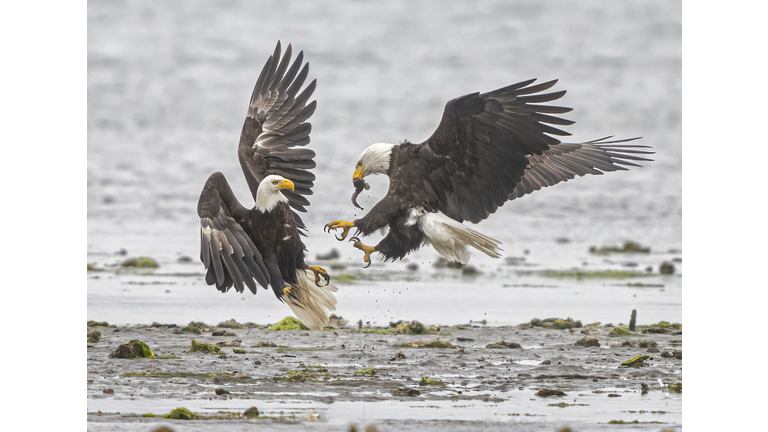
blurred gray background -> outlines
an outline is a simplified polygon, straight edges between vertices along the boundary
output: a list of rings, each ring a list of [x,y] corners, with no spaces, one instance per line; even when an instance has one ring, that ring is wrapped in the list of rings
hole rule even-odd
[[[249,97],[261,67],[279,40],[305,52],[312,78],[318,78],[311,147],[317,152],[317,180],[307,218],[312,233],[309,243],[320,248],[332,239],[321,232],[321,225],[333,219],[353,217],[351,174],[359,153],[372,142],[423,141],[434,131],[447,100],[473,91],[487,91],[529,78],[561,80],[555,88],[569,91],[558,103],[575,109],[564,116],[577,122],[568,128],[576,142],[612,135],[623,138],[639,136],[656,150],[655,161],[640,169],[571,181],[509,203],[480,226],[487,232],[503,229],[509,239],[573,237],[593,244],[630,238],[662,248],[681,247],[681,66],[681,6],[678,1],[612,1],[485,1],[474,3],[444,1],[332,2],[300,1],[270,2],[234,1],[88,1],[88,251],[109,251],[124,247],[150,254],[195,253],[198,242],[196,200],[208,174],[222,170],[245,205],[253,205],[236,158],[236,148]],[[360,201],[366,209],[386,192],[386,179],[375,179],[372,190]]]

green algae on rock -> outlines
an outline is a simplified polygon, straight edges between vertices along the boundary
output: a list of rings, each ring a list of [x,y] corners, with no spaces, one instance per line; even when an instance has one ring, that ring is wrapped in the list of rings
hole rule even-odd
[[[594,337],[589,336],[585,336],[580,339],[574,344],[575,346],[590,347],[599,347],[601,346],[598,339]]]
[[[419,386],[435,385],[445,385],[444,381],[434,379],[430,379],[426,377],[421,377],[421,379],[419,383]]]
[[[502,340],[502,341],[490,344],[489,344],[484,348],[489,349],[522,349],[521,345],[519,343],[513,342],[506,342]]]
[[[158,262],[154,259],[150,257],[138,257],[136,258],[128,258],[122,261],[119,266],[123,267],[150,268],[158,268],[159,266]]]
[[[221,348],[215,344],[211,344],[204,342],[199,342],[193,339],[190,346],[190,352],[201,352],[205,353],[218,354],[221,352]]]
[[[570,316],[564,320],[560,318],[547,318],[541,321],[541,326],[545,328],[560,329],[581,328],[582,324],[580,320],[573,320]]]
[[[378,373],[378,371],[374,370],[372,366],[368,366],[370,367],[367,369],[360,369],[355,371],[354,374],[367,375],[373,376],[374,375]]]
[[[630,336],[634,335],[629,331],[630,330],[626,327],[614,327],[607,336],[613,337]]]
[[[162,416],[163,418],[172,419],[190,420],[199,419],[198,413],[191,412],[188,408],[180,407],[173,410],[168,414]]]
[[[598,248],[592,245],[589,250],[590,253],[598,255],[606,255],[612,253],[650,253],[651,250],[650,247],[643,246],[639,243],[631,240],[625,242],[622,247],[612,246],[605,246]]]
[[[441,341],[438,339],[431,341],[418,341],[393,345],[396,347],[407,348],[450,348],[454,346],[448,341]]]
[[[659,269],[659,273],[663,275],[671,275],[675,273],[675,268],[674,264],[668,261],[665,261],[660,264]]]
[[[129,343],[120,345],[109,357],[112,358],[127,358],[131,359],[138,358],[155,358],[154,354],[147,344],[137,339],[129,342]]]
[[[312,382],[317,381],[319,377],[324,375],[327,376],[328,374],[327,368],[320,365],[304,365],[302,371],[292,370],[286,370],[286,377],[279,379],[283,381],[296,382]]]
[[[203,331],[207,331],[210,327],[210,326],[202,322],[197,322],[191,321],[188,325],[182,328],[175,332],[176,333],[202,334]]]
[[[87,341],[91,343],[98,343],[101,337],[101,332],[97,331],[92,331],[87,333]]]
[[[109,326],[108,322],[104,321],[96,321],[90,320],[88,321],[87,322],[87,326],[90,327],[109,327]]]
[[[249,418],[258,417],[260,413],[257,407],[251,407],[247,409],[246,409],[242,416]]]
[[[643,362],[651,358],[649,357],[651,356],[643,354],[627,360],[621,363],[619,367],[629,367],[636,368],[648,366]]]
[[[363,328],[351,331],[358,333],[392,334],[416,335],[427,334],[442,334],[438,327],[428,327],[416,320],[411,321],[399,321],[395,323],[390,323],[390,327],[386,328]]]
[[[567,396],[565,395],[567,394],[560,390],[550,389],[543,389],[538,391],[535,395],[541,397],[562,396]]]
[[[246,324],[244,324],[238,323],[235,319],[231,319],[218,323],[217,327],[225,328],[238,329],[245,329],[250,327]]]
[[[265,341],[260,341],[253,347],[260,347],[258,348],[265,347],[277,347],[277,344],[273,343],[275,342]]]
[[[297,319],[290,316],[286,316],[285,318],[272,326],[269,327],[269,330],[279,331],[302,330],[308,330],[310,329]]]
[[[669,384],[668,388],[670,392],[675,393],[682,393],[682,382],[678,383],[675,383]]]

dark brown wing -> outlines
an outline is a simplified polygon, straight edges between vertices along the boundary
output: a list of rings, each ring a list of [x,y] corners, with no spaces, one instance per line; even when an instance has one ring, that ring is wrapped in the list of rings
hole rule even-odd
[[[555,80],[533,86],[533,79],[486,93],[474,93],[457,98],[447,103],[439,126],[430,138],[420,145],[426,148],[421,153],[440,161],[439,167],[430,173],[431,188],[436,191],[438,210],[457,220],[468,220],[476,223],[486,218],[509,199],[529,165],[528,155],[540,155],[560,141],[550,135],[564,136],[570,134],[550,125],[568,125],[574,122],[551,115],[569,112],[570,108],[539,104],[559,99],[566,92],[539,93],[553,87]]]
[[[306,104],[316,87],[316,80],[312,81],[303,91],[299,92],[308,75],[308,63],[302,66],[304,52],[300,52],[289,68],[293,48],[289,44],[280,60],[281,47],[279,41],[273,54],[267,61],[254,87],[241,135],[238,151],[239,159],[250,189],[255,201],[259,183],[267,176],[273,174],[280,175],[293,181],[295,187],[294,191],[285,190],[281,192],[289,199],[290,206],[299,211],[305,211],[310,202],[303,195],[311,195],[315,175],[309,171],[315,167],[314,151],[302,147],[310,142],[311,124],[306,122],[315,111],[316,101]]]
[[[629,160],[649,160],[632,154],[648,154],[640,149],[644,146],[616,145],[624,141],[595,141],[579,144],[562,144],[554,136],[571,135],[551,125],[566,126],[574,122],[555,116],[572,110],[568,108],[541,104],[559,99],[566,91],[541,93],[555,85],[557,80],[531,86],[535,80],[528,80],[486,93],[474,93],[457,98],[447,103],[437,130],[413,153],[424,159],[422,164],[429,168],[426,185],[421,188],[428,191],[430,199],[436,201],[438,209],[452,218],[461,221],[480,222],[509,200],[577,176],[625,169],[620,165],[635,165]],[[424,183],[413,181],[418,186]]]
[[[651,161],[639,155],[653,154],[653,152],[642,150],[651,147],[634,145],[624,145],[620,143],[633,141],[640,138],[634,138],[621,140],[605,141],[612,137],[608,137],[583,143],[565,143],[554,145],[541,154],[527,155],[529,163],[520,181],[509,196],[510,200],[514,199],[554,184],[588,174],[595,174],[599,175],[605,172],[620,170],[626,170],[625,166],[640,166],[630,161]]]
[[[269,282],[269,274],[259,251],[241,224],[251,210],[246,209],[237,200],[223,175],[218,172],[211,175],[207,181],[200,196],[198,204],[198,214],[201,222],[201,260],[207,269],[206,282],[210,285],[215,284],[220,291],[225,292],[234,285],[239,293],[244,291],[244,283],[255,295],[258,289],[254,280],[266,289]]]

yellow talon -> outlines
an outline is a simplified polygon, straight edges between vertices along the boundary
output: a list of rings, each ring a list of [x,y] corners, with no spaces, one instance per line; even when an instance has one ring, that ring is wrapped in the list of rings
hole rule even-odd
[[[326,282],[326,285],[328,285],[330,280],[330,276],[328,275],[326,270],[321,267],[317,266],[308,266],[308,269],[314,273],[315,277],[315,283],[317,286],[321,286],[320,284],[320,280],[321,276]]]
[[[354,242],[353,246],[363,251],[364,253],[364,260],[367,264],[364,268],[370,267],[371,263],[370,255],[374,252],[376,252],[376,248],[372,246],[368,246],[363,244],[357,237],[353,237],[349,240]]]
[[[283,291],[284,296],[289,296],[291,292],[291,288],[293,288],[289,285],[284,288]]]
[[[330,232],[330,230],[335,230],[341,228],[342,230],[341,236],[336,236],[337,240],[343,240],[348,236],[349,230],[355,226],[353,222],[346,221],[340,220],[336,220],[325,225],[324,231]]]

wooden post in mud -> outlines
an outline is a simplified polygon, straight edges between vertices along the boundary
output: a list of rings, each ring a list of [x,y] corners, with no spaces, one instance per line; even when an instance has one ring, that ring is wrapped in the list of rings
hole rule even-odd
[[[637,314],[636,309],[633,309],[631,314],[631,318],[629,324],[629,330],[631,331],[635,331],[636,320],[636,316]]]

